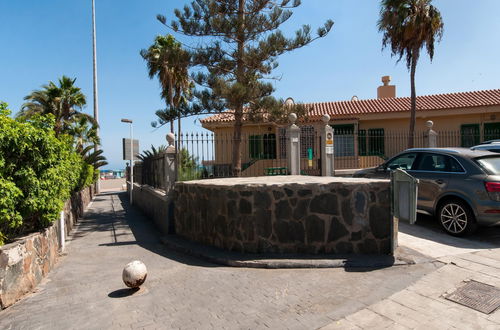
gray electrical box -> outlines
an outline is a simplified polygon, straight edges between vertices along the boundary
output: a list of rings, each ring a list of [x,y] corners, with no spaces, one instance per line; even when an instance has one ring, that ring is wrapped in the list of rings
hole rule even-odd
[[[418,186],[419,180],[411,176],[405,170],[397,169],[391,172],[392,198],[393,216],[399,220],[405,221],[413,224],[416,222],[417,210]]]
[[[123,138],[122,140],[123,154],[123,160],[130,160],[131,158],[131,148],[130,139]],[[138,156],[139,154],[139,140],[134,139],[133,142],[133,147],[134,159],[132,160],[139,160]]]

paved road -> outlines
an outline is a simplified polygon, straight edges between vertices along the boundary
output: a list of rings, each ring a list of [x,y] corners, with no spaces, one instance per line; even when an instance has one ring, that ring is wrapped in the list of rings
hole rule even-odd
[[[126,194],[98,195],[67,246],[67,253],[36,292],[0,313],[0,329],[82,329],[137,328],[230,329],[316,329],[362,309],[404,289],[422,277],[432,273],[441,266],[435,263],[401,266],[375,270],[351,269],[315,269],[285,270],[249,269],[220,267],[171,252],[159,243],[159,234],[152,224],[137,211],[128,207]],[[148,266],[149,274],[143,289],[130,296],[121,281],[121,272],[125,264],[134,259],[140,259]]]

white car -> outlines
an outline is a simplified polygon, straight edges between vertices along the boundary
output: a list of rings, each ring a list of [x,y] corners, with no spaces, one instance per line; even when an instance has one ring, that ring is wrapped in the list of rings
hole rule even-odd
[[[491,141],[486,141],[482,143],[479,145],[471,147],[471,150],[484,150],[493,152],[498,153],[500,153],[500,140],[489,140]]]

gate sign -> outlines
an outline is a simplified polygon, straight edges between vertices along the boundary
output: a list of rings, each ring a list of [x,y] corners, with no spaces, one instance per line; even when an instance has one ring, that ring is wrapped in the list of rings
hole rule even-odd
[[[326,137],[326,154],[332,154],[334,153],[333,140],[333,134],[329,132]]]
[[[123,155],[123,160],[130,160],[131,158],[131,151],[130,149],[131,145],[130,143],[130,139],[124,138],[122,139]],[[133,147],[134,159],[132,160],[139,160],[138,156],[139,154],[139,142],[137,139],[133,139]]]

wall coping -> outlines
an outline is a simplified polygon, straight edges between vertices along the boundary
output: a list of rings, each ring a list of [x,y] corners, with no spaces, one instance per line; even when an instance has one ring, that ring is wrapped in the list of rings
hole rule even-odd
[[[316,184],[330,184],[335,183],[348,184],[371,183],[380,183],[384,182],[389,184],[390,180],[386,179],[347,178],[345,177],[323,177],[311,176],[289,175],[284,176],[272,176],[256,177],[234,178],[212,179],[197,180],[184,182],[177,182],[176,185],[182,184],[183,185],[210,186],[232,186],[247,185],[251,187],[277,186],[295,184],[299,185]]]

